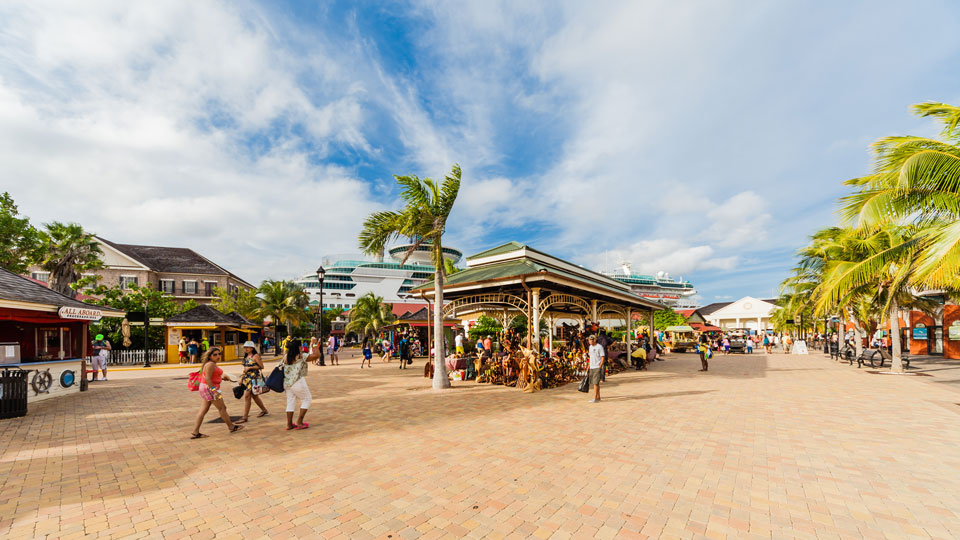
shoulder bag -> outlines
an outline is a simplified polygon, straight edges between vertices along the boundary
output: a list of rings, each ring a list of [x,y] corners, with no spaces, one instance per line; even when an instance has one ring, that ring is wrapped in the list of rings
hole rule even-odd
[[[271,390],[275,392],[284,392],[284,373],[283,364],[281,363],[275,367],[266,380],[266,386]]]

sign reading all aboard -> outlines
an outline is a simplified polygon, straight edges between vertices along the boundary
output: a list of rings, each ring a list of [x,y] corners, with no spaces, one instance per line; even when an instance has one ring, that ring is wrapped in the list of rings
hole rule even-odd
[[[102,319],[102,312],[96,309],[72,307],[64,306],[59,309],[58,314],[61,318],[66,319],[84,320],[97,321]]]

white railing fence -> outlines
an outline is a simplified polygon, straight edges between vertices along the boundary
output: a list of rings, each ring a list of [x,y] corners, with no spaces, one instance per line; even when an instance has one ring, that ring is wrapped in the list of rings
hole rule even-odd
[[[142,365],[145,361],[145,354],[143,350],[115,350],[111,350],[108,365]],[[152,349],[147,351],[150,363],[155,364],[166,363],[167,360],[164,349]]]

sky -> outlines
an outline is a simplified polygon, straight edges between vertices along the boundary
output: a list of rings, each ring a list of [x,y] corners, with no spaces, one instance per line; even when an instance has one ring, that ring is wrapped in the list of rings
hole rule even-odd
[[[870,172],[869,144],[880,137],[905,133],[934,136],[936,125],[910,115],[909,105],[925,101],[960,102],[960,5],[952,2],[749,2],[745,1],[499,2],[493,0],[382,2],[117,1],[59,2],[34,0],[0,2],[0,186],[36,224],[70,220],[114,242],[190,247],[249,281],[297,276],[315,269],[324,254],[358,252],[356,237],[367,214],[401,207],[393,174],[441,178],[457,163],[464,181],[443,242],[470,254],[513,240],[597,270],[612,270],[629,261],[634,272],[668,274],[693,282],[703,303],[774,295],[793,264],[793,255],[816,229],[836,223],[837,198],[848,192],[841,182]]]

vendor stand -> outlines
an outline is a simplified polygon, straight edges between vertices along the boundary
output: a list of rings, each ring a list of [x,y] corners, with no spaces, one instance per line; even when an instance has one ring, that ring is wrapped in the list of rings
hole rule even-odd
[[[218,346],[223,349],[223,361],[237,360],[243,357],[242,345],[247,339],[259,344],[262,343],[262,326],[254,323],[235,312],[225,314],[208,305],[200,305],[195,308],[169,318],[164,321],[166,328],[167,363],[180,363],[178,343],[183,336],[189,343],[191,338],[200,343],[206,337],[211,347]]]
[[[665,329],[666,334],[664,345],[672,351],[679,352],[684,352],[689,349],[695,349],[697,341],[695,332],[692,326],[682,325],[670,326]]]
[[[105,317],[123,317],[125,312],[110,307],[87,304],[56,292],[43,285],[0,268],[0,368],[16,368],[30,371],[27,378],[29,382],[28,400],[33,401],[68,392],[79,391],[83,377],[83,362],[93,354],[89,333],[89,323]]]

